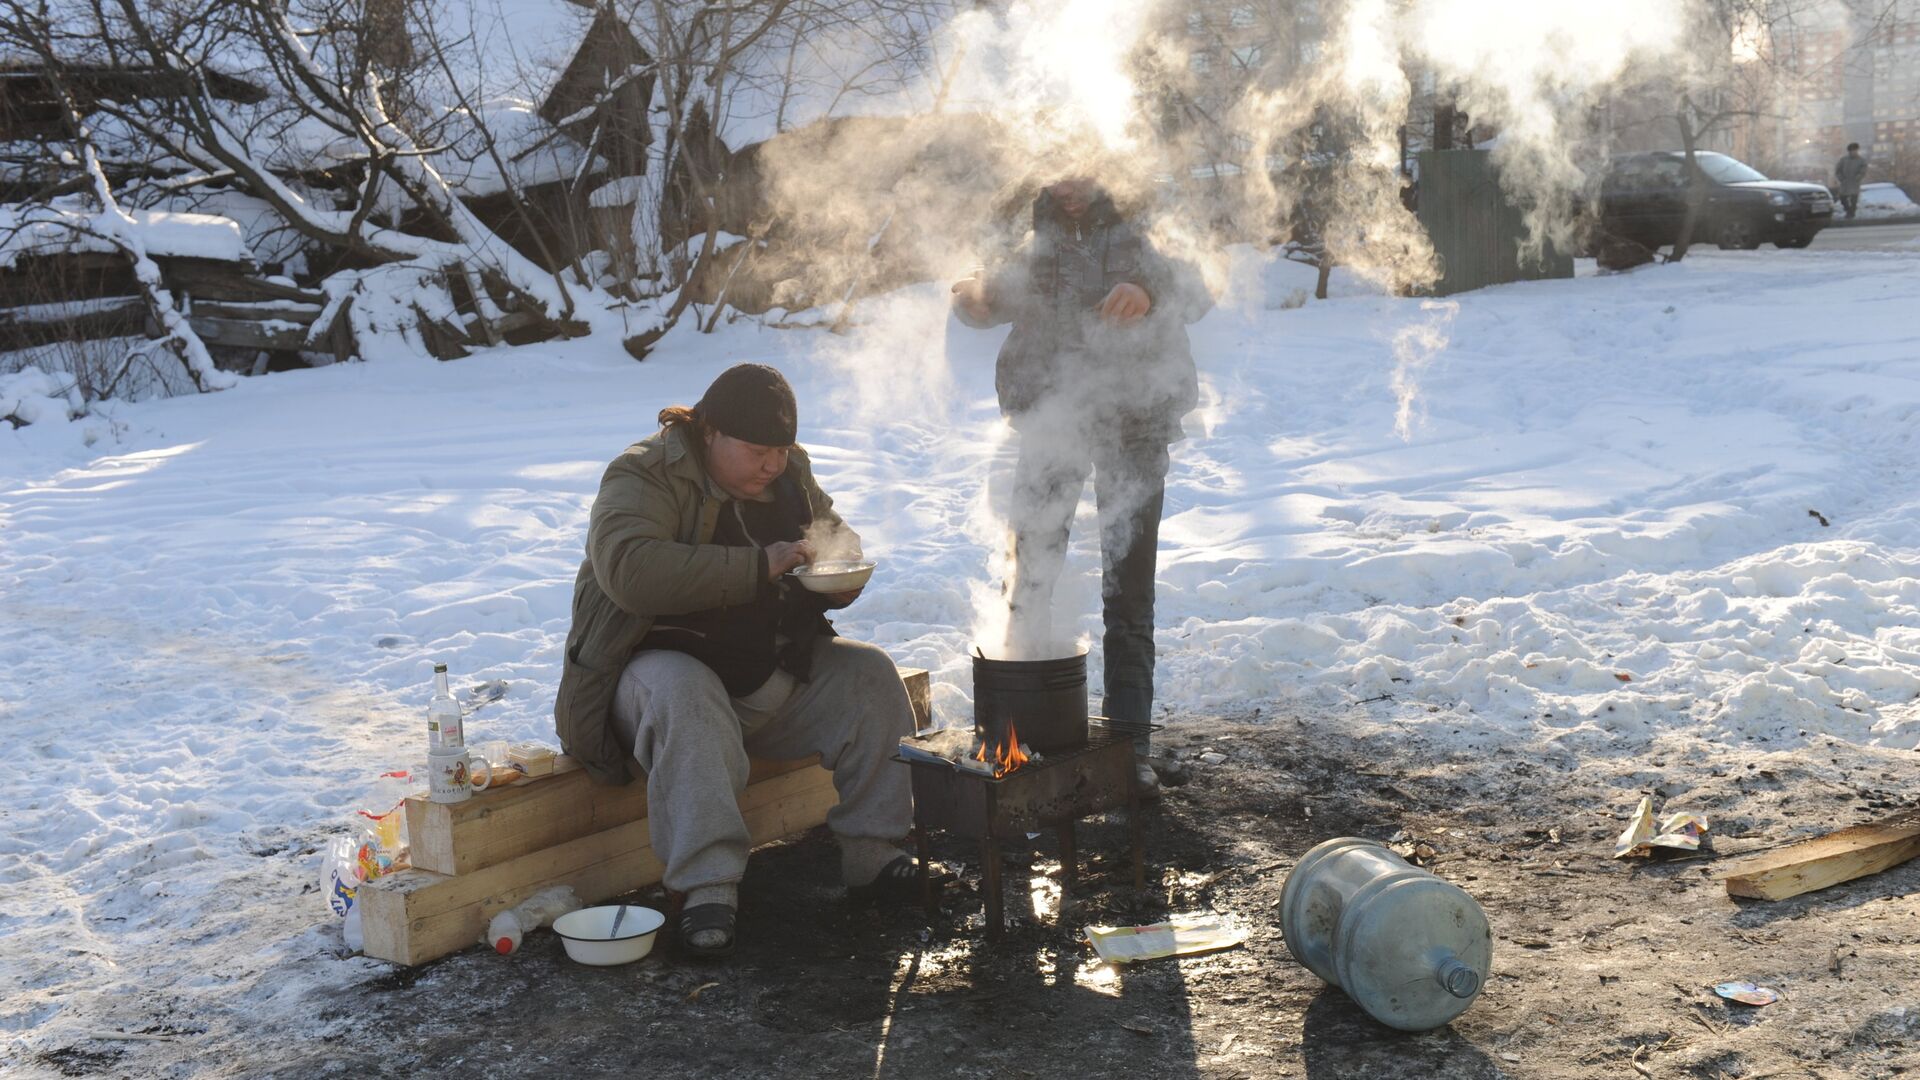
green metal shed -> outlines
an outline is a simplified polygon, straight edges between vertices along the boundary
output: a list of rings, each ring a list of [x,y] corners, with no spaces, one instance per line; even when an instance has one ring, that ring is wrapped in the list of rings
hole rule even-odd
[[[1522,258],[1522,243],[1528,236],[1520,209],[1505,196],[1489,151],[1472,149],[1422,151],[1418,154],[1419,176],[1418,218],[1431,238],[1442,274],[1429,290],[1432,295],[1443,296],[1514,281],[1573,277],[1572,256],[1545,243],[1537,257]]]

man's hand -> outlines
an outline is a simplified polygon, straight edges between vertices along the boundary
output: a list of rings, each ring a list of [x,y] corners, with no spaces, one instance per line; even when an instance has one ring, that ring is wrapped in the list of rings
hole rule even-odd
[[[812,563],[816,555],[811,544],[803,540],[792,542],[778,542],[768,545],[765,549],[768,565],[768,581],[777,581],[781,575],[798,566]]]
[[[1115,286],[1099,305],[1097,310],[1107,321],[1122,325],[1132,324],[1148,313],[1152,305],[1151,299],[1143,288],[1134,284],[1124,282]]]
[[[951,289],[953,305],[968,317],[976,321],[983,321],[989,318],[991,313],[986,296],[984,279],[977,270],[972,276],[954,283]]]
[[[863,592],[863,588],[837,593],[825,594],[828,608],[835,610],[847,607],[856,601]]]

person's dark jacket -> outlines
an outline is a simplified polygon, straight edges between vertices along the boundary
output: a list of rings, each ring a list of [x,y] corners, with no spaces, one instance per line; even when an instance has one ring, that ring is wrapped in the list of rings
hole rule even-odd
[[[1840,195],[1858,196],[1865,176],[1869,168],[1869,161],[1863,156],[1856,156],[1849,154],[1839,159],[1834,170]]]
[[[1014,326],[996,361],[996,386],[1002,411],[1017,423],[1023,416],[1068,402],[1095,423],[1113,422],[1159,432],[1169,441],[1178,437],[1179,420],[1197,404],[1197,378],[1186,326],[1209,311],[1213,301],[1194,267],[1159,253],[1132,223],[1121,217],[1106,194],[1098,195],[1078,222],[1068,222],[1045,192],[1033,203],[1033,233],[1007,263],[987,276],[984,288],[988,317],[979,321],[956,309],[962,322],[980,329],[1011,322]],[[1121,282],[1140,286],[1152,301],[1148,315],[1129,327],[1104,322],[1095,308]]]
[[[749,603],[760,595],[769,571],[762,549],[712,544],[720,511],[728,498],[714,487],[689,445],[683,428],[675,425],[634,444],[608,465],[590,513],[585,558],[577,575],[561,680],[555,705],[556,730],[565,752],[580,762],[597,783],[626,783],[637,770],[611,719],[614,690],[625,667],[659,615],[682,614]],[[806,497],[814,523],[845,525],[813,478],[807,453],[795,446],[784,475]]]

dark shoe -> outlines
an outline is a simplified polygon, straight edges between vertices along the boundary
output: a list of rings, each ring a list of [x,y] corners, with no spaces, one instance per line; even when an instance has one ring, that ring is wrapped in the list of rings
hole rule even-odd
[[[678,922],[678,933],[681,947],[688,956],[703,958],[719,958],[732,955],[735,943],[736,910],[726,903],[706,903],[685,908],[681,913]],[[720,931],[725,933],[725,942],[715,945],[699,945],[692,941],[693,936],[708,931]]]
[[[922,898],[920,870],[913,857],[903,854],[887,864],[871,883],[847,887],[847,899],[853,904],[865,906],[898,906],[919,903]],[[937,889],[955,879],[955,875],[936,866],[931,869],[931,887]]]

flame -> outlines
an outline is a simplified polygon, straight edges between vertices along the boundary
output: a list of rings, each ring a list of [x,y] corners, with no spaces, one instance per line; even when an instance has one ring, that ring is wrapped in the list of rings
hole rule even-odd
[[[1006,726],[1004,742],[994,748],[989,757],[989,744],[983,740],[972,759],[993,765],[993,775],[996,779],[1008,774],[1024,765],[1030,759],[1020,745],[1015,726],[1010,723]]]

